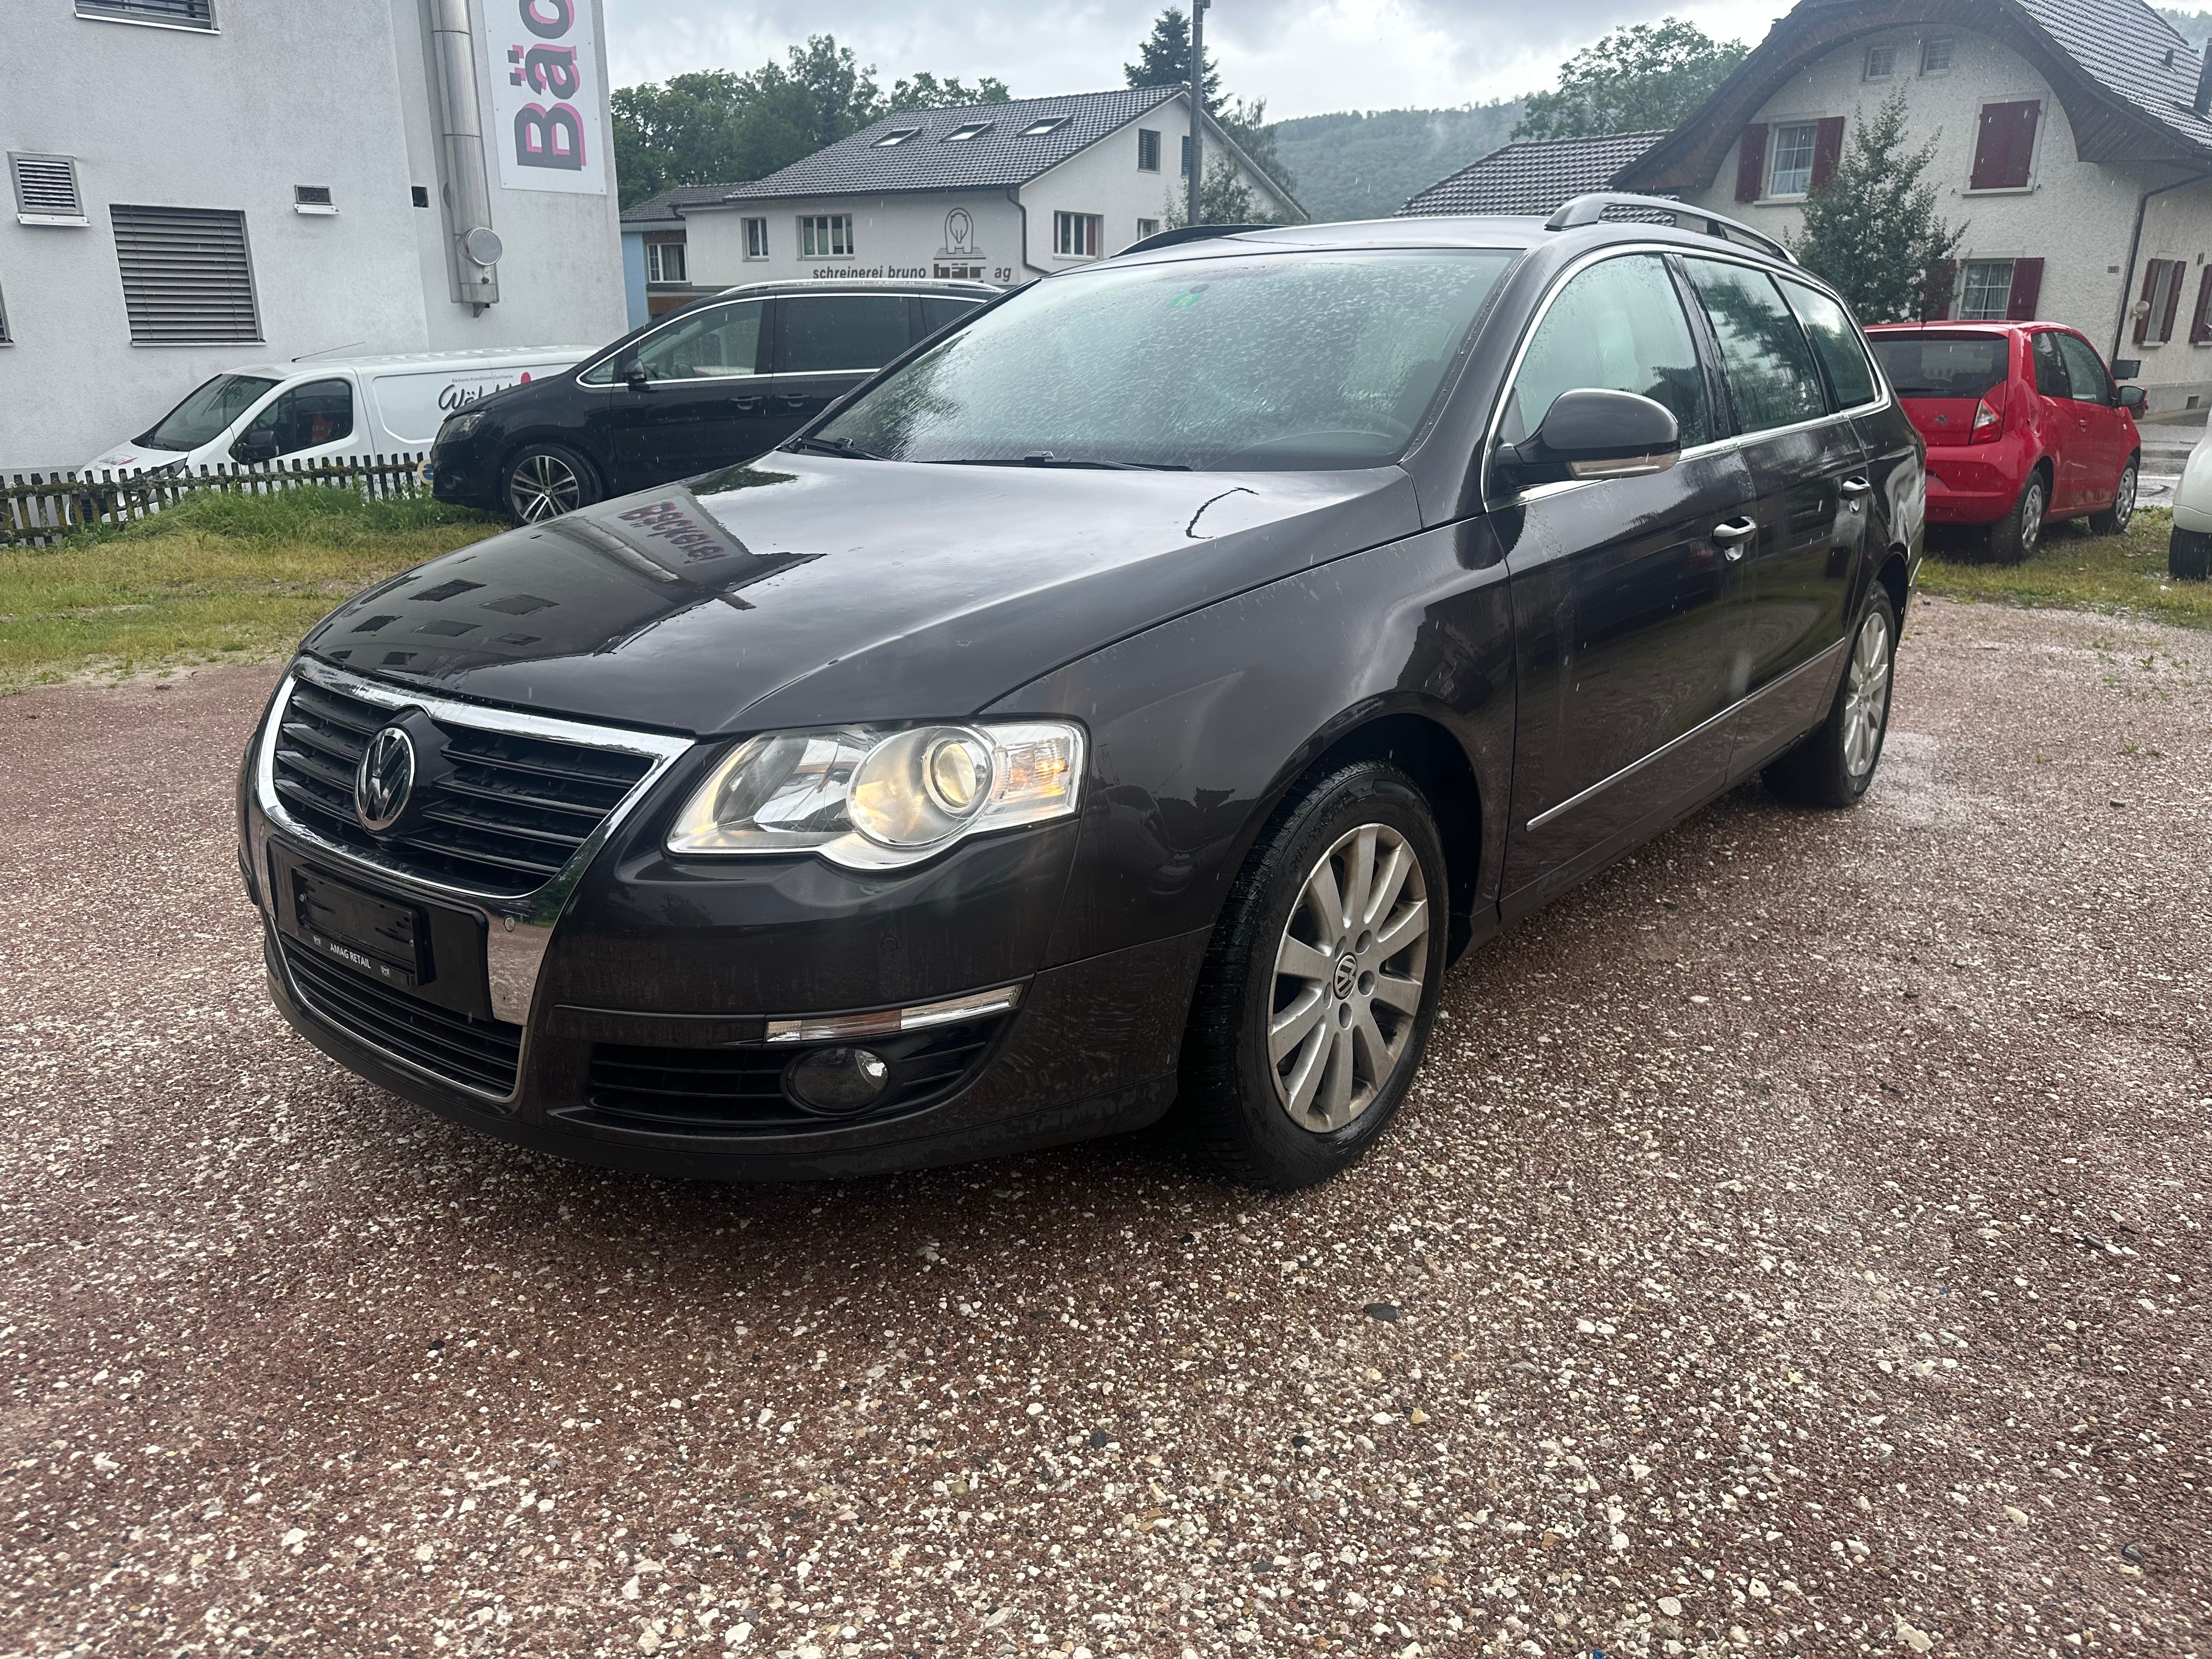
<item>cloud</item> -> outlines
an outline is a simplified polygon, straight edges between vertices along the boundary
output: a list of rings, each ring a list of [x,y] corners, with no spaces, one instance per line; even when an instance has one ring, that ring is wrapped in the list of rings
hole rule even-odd
[[[1494,0],[1222,0],[1207,11],[1207,40],[1231,92],[1264,98],[1277,118],[1349,109],[1451,106],[1537,89],[1551,84],[1561,60],[1614,27],[1672,11],[1717,34],[1757,40],[1782,7],[1773,0],[1728,0],[1655,9],[1628,0],[1554,0],[1541,7],[1499,4]],[[1034,0],[970,0],[960,9],[917,7],[908,0],[758,0],[740,9],[720,0],[605,0],[610,61],[617,86],[708,68],[750,69],[811,33],[830,32],[889,82],[919,70],[963,76],[997,76],[1023,96],[1114,88],[1157,9],[1079,3],[1042,7]]]

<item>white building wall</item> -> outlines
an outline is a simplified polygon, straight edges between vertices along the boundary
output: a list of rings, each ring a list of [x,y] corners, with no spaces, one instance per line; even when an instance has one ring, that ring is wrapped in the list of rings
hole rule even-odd
[[[2151,201],[2132,283],[2124,269],[2141,192],[2189,175],[2170,167],[2087,163],[2077,161],[2070,122],[2054,92],[2027,62],[1994,39],[1926,26],[1873,33],[1810,62],[1752,118],[1769,126],[1769,167],[1775,125],[1842,115],[1846,142],[1896,89],[1906,94],[1910,143],[1936,142],[1926,179],[1936,187],[1938,211],[1948,224],[1965,230],[1956,257],[1961,271],[1968,260],[2037,257],[2045,261],[2036,314],[2077,328],[2106,356],[2149,258],[2180,258],[2191,266],[2188,289],[2172,343],[2136,347],[2131,325],[2123,333],[2119,357],[2139,357],[2154,412],[2178,410],[2190,396],[2212,395],[2212,347],[2191,347],[2185,337],[2198,268],[2212,246],[2212,189],[2196,187]],[[2030,99],[2042,100],[2029,185],[2023,190],[1975,191],[1970,187],[1982,105]],[[1802,228],[1802,198],[1736,202],[1739,143],[1730,147],[1710,189],[1692,194],[1698,203],[1790,240]],[[1919,75],[1922,40],[1934,33],[1954,40],[1951,68],[1941,76]],[[1896,73],[1887,82],[1868,82],[1864,74],[1869,48],[1894,47]]]
[[[623,308],[616,193],[583,197],[501,190],[493,164],[494,222],[506,244],[499,302],[478,318],[448,297],[432,105],[428,102],[419,0],[374,0],[347,5],[219,5],[216,33],[76,18],[65,0],[12,1],[0,10],[0,54],[13,94],[0,100],[0,149],[75,156],[88,227],[23,226],[4,176],[0,181],[0,291],[13,343],[0,345],[0,471],[66,468],[148,426],[195,385],[229,366],[344,347],[349,355],[606,339],[622,332]],[[246,345],[132,345],[109,210],[113,204],[242,210],[264,341]],[[295,185],[329,185],[338,212],[328,216],[294,212]],[[429,190],[430,209],[411,206],[413,185]],[[489,65],[481,64],[483,106],[489,108]],[[611,126],[603,112],[601,141],[611,156]]]

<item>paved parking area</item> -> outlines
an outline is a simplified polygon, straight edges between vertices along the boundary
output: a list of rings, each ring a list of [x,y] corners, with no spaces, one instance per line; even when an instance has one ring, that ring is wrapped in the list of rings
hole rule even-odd
[[[1883,778],[1857,813],[1806,817],[1742,791],[1459,969],[1431,1060],[1395,1135],[1352,1177],[1285,1200],[1225,1189],[1164,1133],[957,1170],[805,1189],[725,1189],[590,1172],[471,1138],[335,1069],[270,1014],[231,861],[231,768],[270,672],[211,671],[169,689],[54,690],[0,702],[0,1654],[1190,1655],[2162,1654],[2212,1648],[2205,1190],[2212,1180],[2212,1028],[2206,977],[2212,860],[2212,637],[2075,616],[1927,605],[1910,629]]]

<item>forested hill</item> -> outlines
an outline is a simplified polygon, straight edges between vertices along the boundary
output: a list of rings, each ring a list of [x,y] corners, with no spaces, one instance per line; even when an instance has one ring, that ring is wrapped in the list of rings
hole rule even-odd
[[[1293,174],[1293,191],[1315,222],[1383,217],[1395,213],[1411,195],[1504,144],[1522,111],[1518,99],[1483,106],[1438,110],[1410,109],[1336,113],[1289,119],[1272,124],[1280,155]]]
[[[2172,9],[2160,9],[2160,14],[2189,43],[2202,48],[2212,35],[2212,13],[2203,12],[2185,13]]]

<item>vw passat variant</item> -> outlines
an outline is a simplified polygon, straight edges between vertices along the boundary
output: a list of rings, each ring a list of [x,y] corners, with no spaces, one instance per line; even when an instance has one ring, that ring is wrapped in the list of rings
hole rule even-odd
[[[1671,204],[1597,197],[1536,220],[1425,220],[1263,230],[1141,249],[1010,295],[893,364],[807,430],[753,461],[514,530],[367,591],[311,632],[253,739],[242,776],[243,861],[277,1006],[307,1038],[366,1078],[495,1136],[629,1170],[738,1178],[835,1176],[963,1159],[1139,1127],[1176,1107],[1231,1174],[1275,1188],[1317,1181],[1358,1157],[1401,1105],[1454,957],[1754,772],[1790,802],[1850,806],[1880,763],[1895,645],[1923,542],[1923,447],[1836,297],[1753,232]]]

